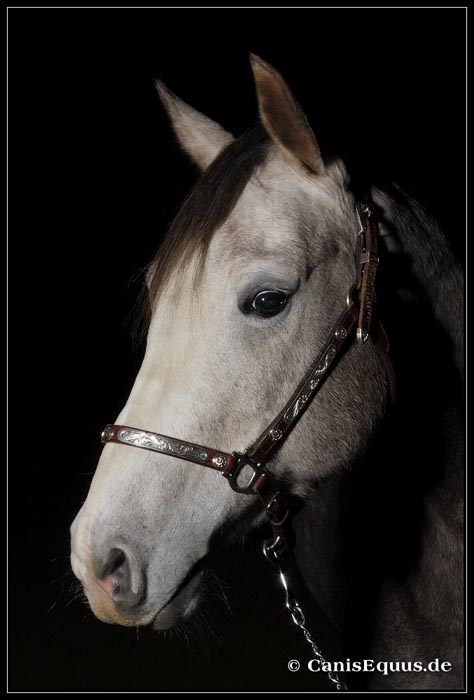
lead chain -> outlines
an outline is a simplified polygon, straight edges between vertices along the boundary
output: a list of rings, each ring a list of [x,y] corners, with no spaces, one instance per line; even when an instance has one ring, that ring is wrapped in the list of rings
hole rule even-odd
[[[289,612],[293,622],[302,632],[307,643],[311,646],[314,657],[322,664],[327,663],[326,659],[307,628],[305,618],[301,607],[298,601],[295,597],[290,588],[284,572],[280,570],[280,577],[286,596],[286,606]],[[326,673],[329,679],[336,687],[337,691],[347,690],[347,687],[343,681],[341,681],[337,673],[327,670]]]

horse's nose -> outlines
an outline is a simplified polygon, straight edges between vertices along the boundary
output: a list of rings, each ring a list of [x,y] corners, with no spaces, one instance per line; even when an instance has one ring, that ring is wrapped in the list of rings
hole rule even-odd
[[[103,561],[102,565],[98,568],[97,575],[98,582],[101,587],[107,591],[112,598],[117,608],[129,609],[138,606],[144,598],[145,594],[145,578],[138,564],[130,554],[127,555],[123,549],[117,548],[112,548],[108,553]]]

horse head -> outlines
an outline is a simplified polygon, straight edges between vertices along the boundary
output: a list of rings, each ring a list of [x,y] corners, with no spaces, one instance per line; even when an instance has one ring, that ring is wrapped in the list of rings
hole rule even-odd
[[[261,123],[237,138],[178,98],[159,82],[157,88],[181,146],[202,171],[146,273],[151,313],[144,359],[129,397],[116,422],[230,452],[245,449],[275,417],[323,346],[356,275],[354,251],[358,229],[355,202],[342,161],[324,162],[309,123],[279,72],[254,55],[251,59]],[[157,453],[109,443],[105,445],[86,500],[72,526],[72,568],[83,585],[94,614],[102,620],[127,625],[153,624],[157,629],[171,628],[177,619],[191,615],[200,598],[201,562],[205,561],[213,536],[231,522],[246,532],[265,517],[244,495],[234,492],[218,473]],[[385,409],[387,382],[382,362],[373,345],[352,345],[342,357],[293,432],[272,457],[268,468],[287,485],[288,490],[303,500],[317,480],[346,468],[363,452]]]

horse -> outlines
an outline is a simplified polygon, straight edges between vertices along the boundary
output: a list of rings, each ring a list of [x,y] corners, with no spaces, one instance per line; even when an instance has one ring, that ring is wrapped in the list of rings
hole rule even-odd
[[[180,146],[201,172],[146,271],[148,322],[144,360],[116,425],[135,426],[157,449],[130,449],[107,437],[87,498],[71,526],[71,563],[95,615],[105,622],[166,630],[193,616],[205,594],[205,571],[214,540],[221,532],[251,533],[265,521],[265,510],[243,490],[233,489],[215,471],[173,459],[154,435],[180,435],[181,448],[192,452],[196,445],[211,445],[212,454],[240,454],[269,425],[321,351],[338,315],[349,304],[358,267],[354,252],[360,230],[356,188],[342,159],[324,159],[307,118],[281,74],[261,58],[250,55],[259,109],[259,122],[238,138],[179,98],[158,80],[155,84]],[[450,668],[424,673],[413,667],[347,675],[350,689],[459,689],[463,688],[463,453],[463,272],[438,225],[421,204],[396,185],[383,189],[371,185],[366,195],[378,224],[380,266],[375,303],[390,343],[389,353],[398,379],[397,398],[391,401],[392,378],[374,337],[348,344],[291,431],[270,455],[267,470],[302,507],[294,521],[296,562],[314,601],[322,608],[350,658],[403,662],[448,662]]]

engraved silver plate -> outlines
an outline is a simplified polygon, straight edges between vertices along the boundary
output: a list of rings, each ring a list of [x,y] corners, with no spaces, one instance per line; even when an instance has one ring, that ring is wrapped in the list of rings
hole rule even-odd
[[[209,455],[207,451],[203,449],[193,445],[181,442],[172,438],[165,437],[158,435],[135,429],[127,428],[123,428],[118,432],[117,439],[122,443],[139,447],[158,452],[182,457],[188,460],[198,462],[198,463],[207,461]]]
[[[290,424],[298,418],[306,404],[316,391],[321,381],[335,357],[337,352],[335,345],[330,345],[321,361],[315,368],[302,388],[300,393],[293,404],[288,409],[284,416],[285,421]]]

